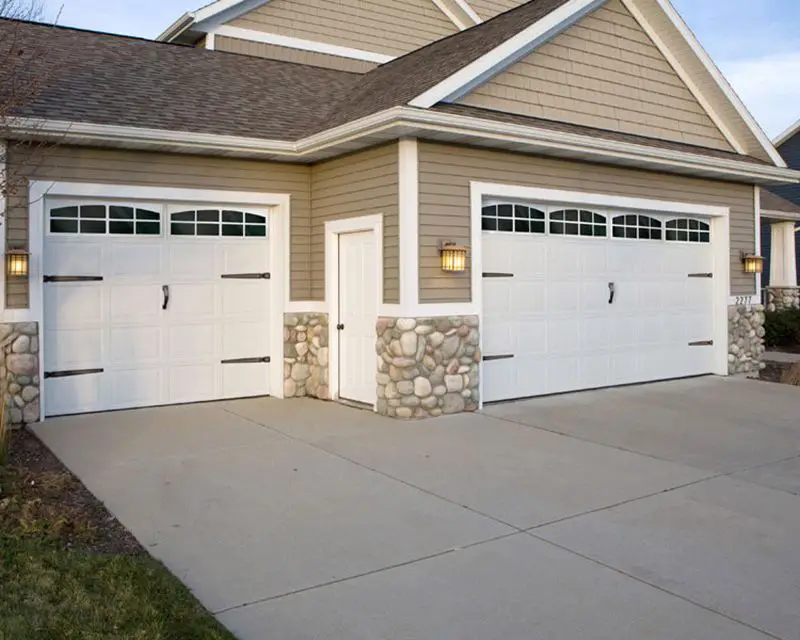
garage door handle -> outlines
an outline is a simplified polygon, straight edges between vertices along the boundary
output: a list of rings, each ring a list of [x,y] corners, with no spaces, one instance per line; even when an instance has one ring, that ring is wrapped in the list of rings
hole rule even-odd
[[[167,310],[169,304],[170,296],[170,289],[169,285],[163,285],[162,288],[163,295],[163,299],[162,310]]]
[[[613,304],[615,296],[615,283],[609,281],[608,286],[610,295],[609,296],[609,304]]]

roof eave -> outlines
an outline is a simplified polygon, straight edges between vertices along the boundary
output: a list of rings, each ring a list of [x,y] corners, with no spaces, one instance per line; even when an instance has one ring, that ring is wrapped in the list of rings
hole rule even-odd
[[[194,23],[195,19],[192,13],[185,13],[157,37],[156,40],[162,42],[171,42],[189,29]]]
[[[773,143],[776,148],[779,147],[791,138],[800,131],[800,119],[793,124],[784,131],[778,136],[774,139]]]
[[[396,107],[296,141],[289,141],[133,127],[34,119],[16,119],[6,127],[18,137],[55,139],[62,144],[98,144],[117,147],[269,159],[291,162],[313,162],[405,136],[412,136],[445,142],[454,142],[503,150],[568,158],[584,161],[764,185],[800,183],[800,172],[771,165],[717,157],[523,125],[497,122],[484,119],[405,107]]]

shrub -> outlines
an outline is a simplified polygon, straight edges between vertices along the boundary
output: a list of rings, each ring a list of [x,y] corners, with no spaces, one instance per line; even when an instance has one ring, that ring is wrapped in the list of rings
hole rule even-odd
[[[779,347],[800,346],[800,310],[796,309],[766,312],[765,329],[765,342],[768,347]]]

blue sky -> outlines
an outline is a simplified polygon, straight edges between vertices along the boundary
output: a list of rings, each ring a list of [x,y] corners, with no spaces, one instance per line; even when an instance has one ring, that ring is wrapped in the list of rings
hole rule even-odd
[[[754,115],[770,136],[774,137],[800,118],[800,2],[796,0],[672,0],[674,4]],[[49,14],[53,17],[63,3],[59,24],[153,38],[186,11],[198,8],[205,0],[46,0]]]

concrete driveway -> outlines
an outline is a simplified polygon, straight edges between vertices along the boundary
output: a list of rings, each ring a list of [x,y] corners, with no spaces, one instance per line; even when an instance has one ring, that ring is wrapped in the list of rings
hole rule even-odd
[[[800,639],[800,389],[745,380],[707,378],[541,399],[489,407],[485,413],[407,424],[329,403],[262,399],[56,419],[34,428],[46,443],[156,556],[192,588],[202,602],[241,638],[293,640],[520,640]]]

